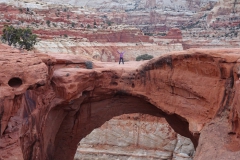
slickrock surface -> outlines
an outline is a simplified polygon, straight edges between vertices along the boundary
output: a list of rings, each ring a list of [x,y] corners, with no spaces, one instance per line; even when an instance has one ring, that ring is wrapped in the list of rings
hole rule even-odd
[[[86,69],[85,58],[75,55],[60,55],[32,54],[13,52],[2,52],[0,87],[1,99],[0,103],[1,111],[1,141],[5,144],[0,151],[6,153],[9,144],[7,138],[15,131],[14,127],[19,125],[14,118],[18,111],[22,110],[22,122],[19,133],[23,159],[73,159],[77,149],[78,143],[95,129],[99,127],[114,117],[126,114],[139,113],[164,118],[176,132],[186,137],[190,138],[196,148],[195,159],[199,160],[214,159],[235,159],[240,156],[239,145],[239,96],[238,91],[239,85],[239,67],[240,49],[193,49],[164,55],[150,61],[142,62],[127,62],[123,65],[112,63],[93,61],[93,69]],[[8,81],[15,77],[13,82]],[[17,147],[16,140],[13,144]]]

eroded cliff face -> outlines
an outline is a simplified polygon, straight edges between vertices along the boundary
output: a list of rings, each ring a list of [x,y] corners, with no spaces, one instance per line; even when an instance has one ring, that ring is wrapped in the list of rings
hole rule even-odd
[[[34,102],[29,101],[33,108],[28,108],[28,109],[25,115],[21,115],[24,107],[24,99],[28,99],[28,90],[45,85],[49,76],[47,66],[36,55],[32,55],[27,53],[21,53],[17,50],[14,50],[6,45],[0,44],[0,71],[1,69],[0,76],[0,138],[0,159],[9,160],[13,159],[22,160],[23,158],[22,152],[20,146],[19,131],[22,125],[22,121],[28,121],[27,118],[29,114],[35,110],[34,106]],[[21,117],[24,116],[25,118]]]
[[[226,159],[239,157],[239,117],[238,111],[239,57],[240,49],[222,49],[214,50],[193,49],[185,51],[167,54],[146,62],[126,62],[123,66],[115,63],[108,63],[94,61],[94,69],[86,69],[85,63],[87,59],[74,55],[66,55],[26,54],[3,52],[1,56],[1,84],[0,88],[1,126],[2,142],[9,138],[13,124],[10,117],[16,114],[17,110],[22,109],[23,120],[20,132],[20,145],[24,159],[73,159],[79,142],[95,129],[114,117],[126,114],[138,113],[165,118],[174,131],[186,137],[190,138],[196,148],[196,153],[194,159]],[[15,76],[14,83],[10,81]]]

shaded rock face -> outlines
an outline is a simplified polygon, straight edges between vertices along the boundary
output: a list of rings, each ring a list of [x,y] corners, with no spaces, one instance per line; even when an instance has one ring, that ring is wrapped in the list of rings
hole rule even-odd
[[[177,135],[174,131],[168,124],[164,118],[154,117],[148,115],[134,114],[130,114],[116,117],[105,123],[99,128],[92,131],[86,138],[82,139],[79,145],[76,153],[74,159],[107,159],[172,159],[176,159],[185,158],[185,160],[191,160],[194,152],[194,148],[192,143],[190,139]]]
[[[21,117],[22,108],[21,108],[15,112],[11,113],[11,117],[12,118],[8,119],[6,128],[1,136],[0,141],[0,159],[3,160],[13,160],[11,159],[19,160],[23,160],[23,156],[22,151],[20,145],[19,133],[22,123],[22,115]],[[15,103],[16,106],[21,106],[21,101],[18,101],[18,104]],[[15,101],[17,100],[15,99],[14,99]]]
[[[239,49],[229,49],[209,50],[194,49],[185,51],[172,53],[144,62],[127,62],[123,65],[112,63],[94,62],[94,69],[87,69],[83,67],[85,60],[80,57],[71,55],[65,56],[32,55],[6,52],[1,54],[1,71],[1,84],[0,88],[1,128],[2,140],[9,133],[13,132],[12,121],[10,117],[16,114],[21,107],[23,120],[19,134],[22,153],[24,159],[73,159],[77,149],[78,143],[95,129],[101,126],[114,117],[122,115],[135,113],[146,114],[165,119],[175,132],[191,139],[196,149],[195,159],[201,160],[212,159],[233,159],[240,156],[239,145],[238,87],[239,81]],[[13,76],[21,79],[22,84],[18,83],[13,87],[9,86],[9,81]],[[21,65],[17,65],[13,59],[22,57]],[[5,63],[9,66],[5,71]],[[81,68],[75,66],[82,66]]]
[[[48,72],[47,66],[36,55],[32,55],[25,53],[21,53],[17,50],[14,50],[5,45],[0,44],[0,71],[1,69],[0,76],[0,137],[0,159],[9,160],[14,159],[18,160],[22,160],[23,158],[22,152],[20,148],[19,133],[23,120],[26,121],[27,117],[32,111],[37,109],[32,107],[28,110],[27,114],[24,115],[26,119],[22,118],[22,114],[24,103],[24,99],[28,98],[28,89],[31,89],[42,86],[47,82]]]

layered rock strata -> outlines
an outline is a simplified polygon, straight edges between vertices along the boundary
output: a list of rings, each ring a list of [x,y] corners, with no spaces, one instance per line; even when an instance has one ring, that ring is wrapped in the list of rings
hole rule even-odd
[[[70,6],[64,2],[50,1],[52,4],[34,0],[18,1],[11,0],[9,3],[0,5],[1,14],[0,29],[6,24],[18,27],[25,27],[30,26],[41,39],[40,43],[36,48],[36,52],[59,53],[78,54],[83,52],[92,58],[104,61],[115,61],[117,56],[116,51],[124,46],[129,55],[135,55],[127,57],[127,60],[133,60],[138,56],[142,54],[150,54],[154,56],[158,56],[165,52],[194,48],[220,48],[222,47],[231,48],[240,46],[239,37],[240,20],[239,19],[239,3],[235,0],[195,0],[187,1],[183,0],[171,1],[133,1],[130,3],[127,1],[104,1],[104,3],[94,0],[77,2],[69,0]],[[155,50],[145,49],[149,46],[153,46]],[[175,28],[179,28],[178,32],[171,32]],[[135,50],[142,51],[133,53]],[[8,2],[4,0],[1,2]]]
[[[112,62],[117,61],[119,56],[116,51],[124,49],[128,53],[125,58],[128,60],[135,60],[137,56],[144,54],[149,54],[155,57],[163,53],[171,51],[183,50],[183,47],[181,43],[182,36],[181,35],[181,31],[174,29],[169,31],[170,36],[163,36],[165,37],[158,36],[152,37],[146,34],[139,28],[137,28],[133,25],[130,26],[123,23],[116,23],[115,20],[119,15],[124,17],[124,13],[120,13],[120,15],[108,14],[87,8],[70,7],[62,5],[55,6],[47,5],[43,8],[37,7],[41,3],[32,1],[28,3],[33,5],[29,6],[15,3],[11,5],[4,4],[0,4],[1,17],[0,26],[0,33],[5,25],[13,25],[16,27],[29,27],[33,28],[33,32],[38,35],[38,39],[39,41],[35,47],[35,52],[57,54],[55,53],[79,54],[83,54],[97,60]],[[149,48],[150,45],[152,49]]]
[[[77,145],[79,145],[76,153],[74,157],[75,160],[90,159],[130,159],[135,160],[154,159],[176,159],[192,160],[194,153],[194,148],[192,143],[190,139],[177,135],[174,131],[168,124],[164,118],[154,117],[148,115],[136,114],[128,114],[126,115],[118,116],[105,123],[99,128],[94,130]]]

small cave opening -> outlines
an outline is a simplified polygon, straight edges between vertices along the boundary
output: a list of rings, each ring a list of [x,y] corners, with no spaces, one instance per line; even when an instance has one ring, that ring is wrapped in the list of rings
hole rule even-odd
[[[22,84],[22,79],[18,78],[19,77],[15,77],[11,78],[8,82],[8,85],[11,87],[16,88],[21,86]]]

